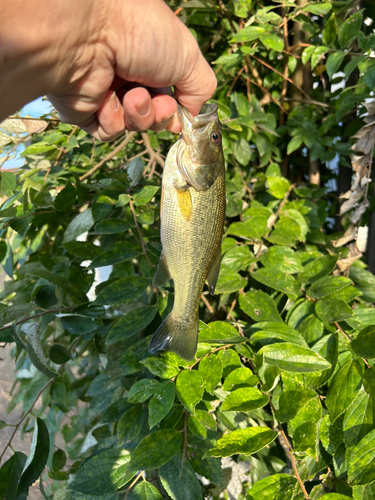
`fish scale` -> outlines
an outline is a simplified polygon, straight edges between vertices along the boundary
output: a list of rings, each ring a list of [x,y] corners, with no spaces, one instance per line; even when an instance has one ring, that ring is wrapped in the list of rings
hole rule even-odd
[[[185,359],[193,359],[196,350],[198,330],[198,310],[204,283],[208,279],[212,294],[215,287],[219,268],[221,252],[221,243],[225,213],[225,171],[221,143],[212,145],[212,138],[221,133],[221,127],[216,114],[216,105],[208,105],[209,112],[194,118],[185,111],[179,113],[182,119],[183,135],[172,147],[168,155],[163,173],[161,211],[161,231],[162,255],[154,279],[155,286],[160,286],[164,282],[173,279],[175,293],[173,310],[158,329],[150,343],[149,349],[152,353],[166,349],[175,352]]]

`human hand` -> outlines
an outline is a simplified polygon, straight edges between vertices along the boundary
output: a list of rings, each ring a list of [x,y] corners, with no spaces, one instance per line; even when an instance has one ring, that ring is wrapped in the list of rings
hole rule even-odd
[[[55,84],[55,88],[48,96],[64,122],[78,125],[99,140],[107,141],[117,138],[125,130],[158,130],[167,129],[176,133],[181,130],[177,115],[177,104],[170,87],[174,85],[174,95],[182,105],[195,115],[216,90],[216,78],[200,51],[194,37],[162,0],[89,0],[93,6],[83,34],[77,25],[70,28],[79,33],[78,42],[71,45],[71,56],[68,74]],[[64,60],[70,60],[65,54]]]

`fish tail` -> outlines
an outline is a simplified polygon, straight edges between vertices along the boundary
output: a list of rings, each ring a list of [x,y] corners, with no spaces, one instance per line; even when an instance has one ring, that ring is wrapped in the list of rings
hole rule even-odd
[[[160,350],[166,350],[171,351],[177,354],[182,358],[189,361],[194,359],[197,346],[199,320],[197,315],[191,322],[174,316],[172,311],[165,319],[153,336],[149,345],[149,353],[154,354]]]

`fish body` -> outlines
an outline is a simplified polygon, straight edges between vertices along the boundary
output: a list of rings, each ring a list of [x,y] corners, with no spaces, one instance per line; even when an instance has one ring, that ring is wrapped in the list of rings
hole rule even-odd
[[[190,360],[194,358],[197,345],[199,316],[198,312],[201,295],[206,279],[213,295],[220,267],[222,237],[225,212],[225,170],[221,139],[221,124],[217,118],[217,104],[207,104],[199,116],[193,117],[179,105],[179,114],[182,125],[182,133],[179,139],[171,148],[165,164],[162,183],[161,212],[161,231],[162,253],[153,282],[156,287],[173,278],[175,292],[173,309],[155,333],[150,343],[149,350],[153,354],[160,350],[173,351],[185,359]]]

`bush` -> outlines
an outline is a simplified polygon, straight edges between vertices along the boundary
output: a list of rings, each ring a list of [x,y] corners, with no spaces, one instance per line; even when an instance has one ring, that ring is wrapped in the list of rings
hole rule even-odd
[[[24,500],[30,487],[38,478],[43,498],[58,500],[120,500],[151,499],[196,500],[204,498],[269,499],[371,499],[375,497],[375,375],[372,364],[375,357],[375,277],[366,269],[357,237],[357,227],[367,224],[375,202],[368,189],[374,142],[374,109],[369,100],[375,84],[375,37],[369,22],[375,11],[369,0],[361,11],[349,1],[271,2],[190,0],[186,3],[168,2],[194,33],[208,60],[215,64],[219,85],[217,95],[227,170],[227,212],[221,269],[215,295],[202,294],[198,351],[195,362],[186,362],[171,352],[151,357],[147,349],[149,339],[173,306],[173,286],[155,290],[151,284],[161,249],[159,234],[160,181],[164,159],[175,138],[171,133],[127,133],[114,144],[98,143],[76,127],[60,123],[54,115],[35,121],[14,117],[1,124],[2,163],[22,148],[25,165],[18,172],[0,171],[2,237],[0,252],[7,279],[0,297],[0,343],[12,343],[17,376],[9,410],[22,403],[24,415],[16,429],[34,435],[29,457],[18,451],[0,468],[0,499]],[[355,142],[354,179],[351,187],[350,155]],[[340,209],[337,191],[348,191]]]

